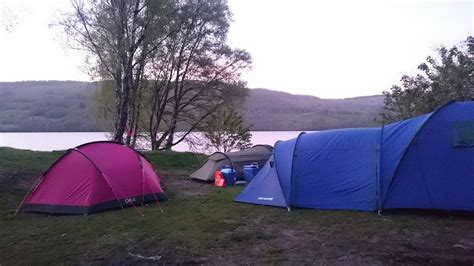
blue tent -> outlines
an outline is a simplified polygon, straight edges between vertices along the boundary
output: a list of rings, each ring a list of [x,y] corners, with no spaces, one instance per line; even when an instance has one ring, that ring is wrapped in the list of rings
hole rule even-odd
[[[326,209],[341,209],[367,211],[397,208],[409,208],[455,210],[474,210],[474,101],[468,102],[452,102],[431,113],[381,127],[330,130],[298,135],[296,139],[276,142],[273,155],[254,179],[235,200],[239,202],[284,207],[296,207]]]

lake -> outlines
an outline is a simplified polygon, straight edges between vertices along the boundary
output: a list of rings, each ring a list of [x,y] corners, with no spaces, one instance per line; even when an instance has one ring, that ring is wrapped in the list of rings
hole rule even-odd
[[[75,147],[81,144],[94,141],[107,140],[108,138],[108,133],[104,132],[21,132],[0,132],[0,147],[10,147],[20,149],[25,149],[39,151],[64,150]],[[253,131],[251,140],[252,144],[268,144],[273,146],[276,141],[281,140],[287,140],[297,137],[300,131]],[[189,146],[183,142],[173,147],[173,150],[178,151],[190,151]],[[200,151],[208,153],[207,151]]]

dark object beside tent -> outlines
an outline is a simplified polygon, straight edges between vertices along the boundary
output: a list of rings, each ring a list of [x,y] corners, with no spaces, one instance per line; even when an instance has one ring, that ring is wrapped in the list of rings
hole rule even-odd
[[[474,210],[474,101],[467,102],[452,102],[431,113],[378,128],[365,128],[330,130],[301,135],[295,139],[277,142],[274,151],[274,155],[254,179],[235,200],[239,202],[284,207],[298,207],[324,209],[342,209],[368,211],[404,208],[454,210]]]
[[[69,150],[54,163],[41,177],[38,183],[26,197],[20,206],[19,211],[40,212],[51,214],[88,214],[116,208],[122,208],[130,206],[136,206],[145,202],[156,202],[165,198],[163,190],[160,184],[160,178],[154,167],[142,154],[131,148],[118,143],[106,141],[102,141],[84,144]]]
[[[265,164],[271,156],[273,148],[269,145],[256,145],[251,148],[247,150],[232,152],[225,153],[217,152],[209,156],[208,161],[199,169],[190,175],[191,178],[203,180],[210,181],[214,180],[214,174],[216,170],[219,170],[225,165],[233,166],[236,171],[238,179],[243,177],[243,166],[256,162],[261,166]]]

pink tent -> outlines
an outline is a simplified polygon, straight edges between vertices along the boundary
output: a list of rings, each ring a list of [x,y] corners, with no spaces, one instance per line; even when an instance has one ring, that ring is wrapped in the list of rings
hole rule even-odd
[[[52,214],[88,214],[116,208],[122,208],[130,206],[137,206],[146,202],[157,201],[165,199],[164,193],[160,183],[160,177],[156,172],[154,167],[142,154],[131,148],[118,143],[105,141],[87,143],[69,150],[54,163],[41,177],[38,183],[26,197],[20,207],[20,211],[41,212]]]

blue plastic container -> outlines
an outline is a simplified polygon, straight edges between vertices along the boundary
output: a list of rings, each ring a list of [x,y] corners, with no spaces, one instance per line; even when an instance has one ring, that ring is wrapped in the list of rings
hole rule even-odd
[[[244,179],[248,182],[250,182],[258,173],[260,169],[258,164],[256,163],[254,163],[250,165],[244,165],[243,167],[243,171]]]
[[[225,178],[227,186],[233,186],[235,182],[236,174],[236,172],[233,167],[229,166],[223,166],[221,170],[221,171]]]

